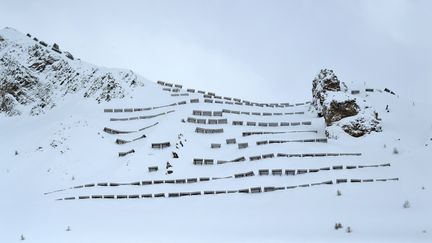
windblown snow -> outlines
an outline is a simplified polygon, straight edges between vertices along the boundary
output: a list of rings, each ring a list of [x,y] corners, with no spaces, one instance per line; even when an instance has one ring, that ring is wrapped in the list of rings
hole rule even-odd
[[[414,103],[412,98],[399,96],[384,91],[384,87],[366,87],[351,83],[345,92],[375,109],[381,120],[382,131],[355,138],[347,134],[338,126],[327,127],[322,117],[318,117],[309,97],[302,101],[269,104],[227,97],[165,81],[151,82],[130,71],[101,68],[53,50],[53,45],[45,45],[12,29],[2,29],[0,33],[0,81],[3,99],[11,101],[8,112],[3,110],[0,119],[1,146],[0,181],[0,242],[160,242],[412,242],[430,242],[432,238],[432,181],[430,175],[431,168],[432,124],[427,105]],[[336,223],[343,225],[341,229],[335,230]],[[326,137],[326,131],[331,131],[332,137]],[[343,92],[336,97],[345,97]]]

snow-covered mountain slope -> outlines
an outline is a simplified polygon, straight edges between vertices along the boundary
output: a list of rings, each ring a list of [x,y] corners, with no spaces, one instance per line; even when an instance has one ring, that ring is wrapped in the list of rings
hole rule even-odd
[[[82,99],[87,86],[83,85],[82,91],[63,96],[50,111],[36,116],[26,115],[0,118],[0,133],[3,139],[0,148],[0,190],[3,194],[0,203],[0,242],[18,242],[22,236],[26,242],[310,242],[344,242],[348,241],[369,242],[428,242],[432,240],[432,204],[430,166],[432,127],[427,105],[414,104],[405,97],[398,97],[387,92],[366,92],[364,87],[349,86],[358,99],[366,100],[380,114],[382,131],[357,138],[352,137],[336,127],[327,128],[323,118],[319,118],[309,102],[302,103],[260,104],[198,91],[160,82],[156,84],[143,80],[143,86],[129,92],[127,97],[99,103],[97,99]],[[332,138],[327,140],[325,132],[331,128]],[[334,223],[342,223],[343,229],[335,230]],[[409,201],[410,208],[403,208],[404,201]],[[353,232],[346,233],[348,225]]]
[[[78,94],[83,97],[95,99],[99,102],[110,101],[111,99],[128,97],[133,89],[145,85],[146,80],[129,70],[103,68],[81,61],[68,52],[62,52],[57,44],[50,45],[29,34],[25,35],[11,28],[5,28],[0,31],[0,112],[10,115],[17,115],[22,113],[39,114],[55,106],[68,94]]]

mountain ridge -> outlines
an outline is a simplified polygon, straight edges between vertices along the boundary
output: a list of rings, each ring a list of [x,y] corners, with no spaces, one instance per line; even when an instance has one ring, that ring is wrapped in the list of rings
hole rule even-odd
[[[43,113],[57,105],[60,99],[66,95],[78,93],[85,98],[93,98],[99,103],[125,97],[132,94],[133,90],[142,86],[149,81],[129,70],[99,67],[82,61],[73,57],[69,52],[62,52],[57,44],[49,45],[29,34],[25,35],[14,29],[8,27],[0,30],[0,73],[1,77],[0,84],[0,111],[10,116],[25,113],[35,115]]]

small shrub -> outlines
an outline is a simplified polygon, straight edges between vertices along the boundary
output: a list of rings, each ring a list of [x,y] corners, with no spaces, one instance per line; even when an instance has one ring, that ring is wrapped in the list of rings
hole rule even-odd
[[[20,236],[20,240],[23,241],[25,240],[25,238],[23,234]]]
[[[397,148],[394,148],[393,150],[393,154],[399,154],[399,150],[398,152]]]
[[[344,227],[342,225],[341,223],[335,223],[335,227],[334,225],[335,230],[337,230]]]
[[[409,201],[408,200],[404,202],[403,207],[403,208],[407,209],[405,208],[410,208],[411,206]]]
[[[15,152],[15,156],[17,156],[19,154],[17,150]]]

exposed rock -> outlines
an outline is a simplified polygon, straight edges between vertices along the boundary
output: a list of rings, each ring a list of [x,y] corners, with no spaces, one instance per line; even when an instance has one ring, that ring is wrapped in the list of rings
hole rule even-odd
[[[337,128],[342,128],[343,131],[354,137],[360,137],[373,131],[378,132],[382,131],[380,124],[380,120],[377,112],[369,106],[367,104],[365,100],[357,100],[356,97],[346,92],[347,88],[344,83],[339,81],[339,80],[332,70],[324,69],[323,68],[313,81],[313,87],[312,91],[313,95],[313,105],[318,112],[318,116],[323,117],[327,126],[326,133],[328,137],[338,137],[334,134],[338,133]]]
[[[380,125],[379,121],[378,121],[374,119],[367,119],[364,117],[360,117],[352,121],[351,120],[348,124],[342,125],[342,128],[345,132],[354,137],[360,137],[366,134],[368,134],[372,132],[372,131],[376,132],[380,132],[382,131],[382,127]]]
[[[10,116],[14,115],[25,114],[38,115],[55,106],[57,101],[64,100],[60,97],[75,93],[78,93],[86,98],[92,98],[99,103],[127,97],[133,89],[144,85],[142,78],[128,70],[102,68],[75,59],[70,53],[60,54],[59,46],[55,44],[50,48],[44,48],[45,42],[34,42],[23,34],[10,28],[0,29],[0,47],[0,112]]]
[[[337,77],[334,73],[333,70],[326,69],[322,69],[319,74],[315,77],[313,81],[312,88],[313,104],[317,111],[319,116],[323,116],[322,109],[323,111],[323,105],[327,91],[341,91],[341,83]],[[342,84],[343,88],[346,85]]]
[[[359,107],[356,102],[355,98],[343,93],[335,92],[328,92],[322,97],[325,97],[322,106],[323,108],[322,113],[324,117],[326,124],[329,126],[334,122],[338,121],[344,118],[356,115],[359,111]]]
[[[15,109],[17,101],[9,94],[6,94],[0,91],[0,112],[4,113],[9,116],[20,115],[21,113],[16,109]]]

